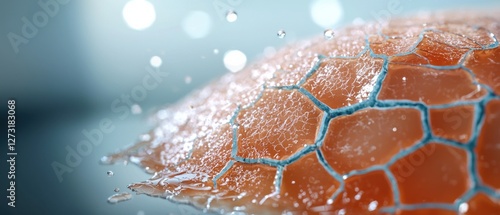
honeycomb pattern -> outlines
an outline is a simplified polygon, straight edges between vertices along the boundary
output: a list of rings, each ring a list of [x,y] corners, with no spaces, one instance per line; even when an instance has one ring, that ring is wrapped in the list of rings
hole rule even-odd
[[[304,211],[313,214],[332,212],[339,214],[494,214],[500,213],[500,92],[500,48],[496,37],[500,32],[499,21],[479,16],[466,19],[444,14],[425,14],[415,18],[397,20],[384,25],[372,24],[350,27],[338,32],[333,40],[315,39],[281,51],[274,57],[249,67],[245,72],[228,75],[172,108],[159,119],[159,126],[152,133],[153,139],[121,154],[138,158],[142,166],[153,167],[157,174],[148,181],[130,185],[136,191],[153,195],[159,191],[177,190],[174,196],[176,200],[186,200],[206,209],[220,208],[234,211],[300,214]]]

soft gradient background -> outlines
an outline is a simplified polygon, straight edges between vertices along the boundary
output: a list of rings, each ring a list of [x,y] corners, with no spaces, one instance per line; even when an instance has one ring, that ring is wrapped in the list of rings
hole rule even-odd
[[[116,186],[125,192],[128,183],[145,179],[149,176],[134,165],[123,165],[103,166],[98,163],[100,157],[134,142],[141,133],[148,131],[147,116],[154,110],[166,104],[173,103],[191,91],[229,71],[222,64],[225,51],[236,49],[246,54],[249,63],[258,58],[266,47],[278,48],[287,43],[321,34],[325,28],[314,22],[311,16],[311,5],[317,1],[263,0],[148,0],[155,6],[156,20],[151,27],[141,31],[131,29],[124,21],[121,11],[128,0],[71,0],[65,5],[61,5],[58,11],[28,44],[19,45],[19,53],[15,54],[7,37],[9,31],[21,35],[22,17],[30,19],[41,9],[36,1],[2,1],[0,8],[0,103],[0,122],[4,131],[0,131],[2,137],[6,136],[7,99],[16,98],[16,141],[18,153],[16,167],[16,209],[6,207],[7,201],[4,196],[1,205],[1,214],[173,214],[186,213],[188,207],[176,205],[162,199],[134,195],[133,200],[113,205],[106,202]],[[146,99],[137,103],[143,110],[142,114],[131,115],[122,120],[110,108],[111,103],[123,94],[130,94],[132,88],[140,84],[152,56],[159,56],[164,61],[159,70],[170,73],[157,88],[148,92]],[[92,151],[72,173],[64,174],[63,181],[59,182],[51,166],[52,161],[64,162],[67,146],[74,148],[84,137],[81,130],[97,128],[102,118],[113,119],[114,131],[105,135],[101,145],[94,147]],[[341,6],[332,11],[341,17],[336,23],[334,19],[329,25],[334,29],[357,20],[375,20],[381,11],[388,10],[388,1],[382,0],[371,1],[351,0],[337,2]],[[406,1],[400,0],[401,15],[426,10],[500,6],[500,2],[496,0],[460,1],[455,0],[437,1]],[[183,24],[192,11],[201,11],[210,17],[210,26],[197,26],[208,30],[202,38],[195,39],[185,32]],[[1,195],[7,196],[7,185],[6,138],[2,138],[0,150],[0,185]],[[225,11],[214,8],[214,4],[232,7],[239,15],[236,22],[230,23],[223,18]],[[280,40],[275,33],[282,28],[288,35]],[[112,178],[106,175],[107,170],[113,170],[115,174]],[[186,84],[186,77],[190,77],[192,81]],[[219,53],[215,54],[213,49],[218,49]]]

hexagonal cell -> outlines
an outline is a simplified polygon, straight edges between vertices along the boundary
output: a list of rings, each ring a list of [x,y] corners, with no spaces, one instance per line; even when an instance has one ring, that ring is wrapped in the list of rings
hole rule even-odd
[[[473,48],[479,48],[490,45],[494,44],[495,40],[490,36],[490,32],[486,28],[482,27],[486,24],[484,19],[475,20],[473,21],[474,25],[465,25],[461,23],[454,24],[450,23],[438,25],[435,28],[441,32],[431,32],[434,34],[429,34],[429,37],[438,42],[453,46],[459,48],[464,48],[468,49]]]
[[[395,109],[367,109],[361,110],[351,115],[339,117],[331,120],[321,149],[327,162],[340,174],[345,174],[350,171],[364,169],[374,165],[386,163],[396,154],[400,151],[414,144],[422,138],[423,134],[420,116],[420,112],[416,109],[408,108],[397,108]]]
[[[464,64],[467,68],[471,69],[479,83],[482,83],[489,86],[497,95],[500,95],[500,74],[498,70],[500,62],[500,48],[493,48],[495,49],[481,50],[476,50],[471,53],[466,60]]]
[[[482,126],[475,151],[477,155],[477,163],[479,175],[484,183],[496,189],[500,189],[500,134],[499,130],[500,122],[500,100],[492,100],[486,105],[485,112],[485,117],[483,126]]]
[[[484,215],[489,214],[493,215],[496,214],[500,214],[500,201],[497,199],[495,200],[491,198],[487,195],[483,193],[478,193],[466,203],[467,205],[464,209],[465,213],[464,211],[462,214],[467,215]]]
[[[458,214],[454,211],[447,210],[441,209],[418,209],[414,210],[401,210],[397,211],[396,215],[430,215],[428,214],[437,215],[456,215]]]
[[[397,179],[401,202],[405,204],[434,203],[453,203],[469,189],[470,183],[469,175],[467,169],[467,156],[464,150],[442,144],[434,143],[430,143],[406,156],[401,158],[390,167],[390,169]]]
[[[338,210],[343,210],[344,214],[380,214],[379,210],[384,207],[389,207],[394,205],[393,192],[387,177],[383,171],[375,171],[364,174],[350,177],[345,180],[345,190],[337,196],[332,206]]]
[[[432,39],[433,35],[439,37],[443,35],[443,33],[428,32],[424,34],[424,37],[417,46],[415,53],[428,59],[430,64],[436,66],[444,66],[457,65],[463,56],[470,49],[462,49],[454,47]]]
[[[339,187],[340,183],[333,178],[324,168],[319,162],[316,153],[310,153],[285,167],[283,175],[280,193],[280,201],[284,203],[294,210],[306,210],[306,208],[325,205],[327,201]]]
[[[438,109],[430,109],[430,124],[433,134],[437,136],[457,141],[457,142],[466,143],[470,139],[472,131],[474,116],[474,106],[470,105]]]
[[[325,37],[319,37],[312,41],[311,49],[316,51],[316,53],[320,54],[327,57],[336,57],[340,56],[347,57],[353,57],[359,54],[364,51],[367,45],[365,39],[366,35],[375,34],[377,31],[377,26],[373,25],[365,25],[363,30],[356,26],[348,26],[344,28],[340,31],[335,31],[335,36],[330,39],[325,41]]]
[[[270,89],[266,89],[259,100],[252,106],[247,109],[243,109],[238,115],[236,120],[239,125],[238,130],[238,150],[237,155],[246,158],[258,158],[285,159],[299,150],[306,144],[313,144],[315,140],[320,124],[322,116],[322,111],[315,106],[310,100],[299,92],[294,90],[293,91]]]
[[[379,35],[374,35],[369,37],[370,47],[374,54],[380,54],[388,56],[393,56],[393,55],[405,53],[411,51],[411,49],[417,41],[419,37],[393,37],[387,38],[383,36]]]
[[[469,73],[462,69],[443,70],[424,67],[414,66],[399,64],[389,64],[388,72],[381,89],[378,98],[382,100],[404,100],[419,101],[429,105],[447,104],[452,102],[477,99],[480,98],[486,94],[486,90],[481,88],[479,85],[474,85],[472,78]]]
[[[232,142],[232,131],[229,125],[227,124],[217,129],[213,132],[203,137],[194,140],[193,149],[187,160],[181,163],[176,167],[176,171],[185,171],[195,173],[202,173],[213,177],[219,173],[226,165],[231,158]],[[168,155],[168,151],[164,151],[166,157]]]
[[[303,87],[313,94],[316,98],[327,105],[331,108],[338,108],[355,104],[367,99],[372,91],[376,81],[381,71],[383,62],[382,59],[375,59],[366,54],[359,58],[353,59],[324,59],[317,71],[304,83]]]
[[[218,197],[211,202],[211,206],[217,207],[230,205],[237,206],[240,204],[247,204],[250,202],[254,202],[259,203],[264,198],[275,191],[274,183],[276,172],[276,168],[262,164],[250,164],[238,162],[235,162],[228,171],[221,176],[217,181]],[[262,207],[271,207],[271,201],[264,201]],[[251,200],[255,199],[255,201]]]

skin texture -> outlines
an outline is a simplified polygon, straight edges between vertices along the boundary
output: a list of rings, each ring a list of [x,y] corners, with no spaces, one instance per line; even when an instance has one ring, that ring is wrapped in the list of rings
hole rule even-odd
[[[500,50],[497,38],[500,33],[500,16],[481,13],[462,15],[454,13],[423,13],[413,17],[396,19],[386,23],[370,23],[346,27],[337,31],[333,39],[316,38],[284,48],[273,57],[264,59],[235,74],[228,74],[175,105],[161,110],[154,116],[157,126],[132,147],[104,159],[108,164],[123,159],[129,159],[155,174],[151,179],[129,185],[134,191],[187,203],[216,212],[241,211],[258,214],[437,214],[500,214],[500,68]]]

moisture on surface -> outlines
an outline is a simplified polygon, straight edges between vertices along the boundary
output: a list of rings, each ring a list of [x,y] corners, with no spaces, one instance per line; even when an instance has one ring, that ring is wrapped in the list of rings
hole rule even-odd
[[[106,160],[109,164],[125,158],[138,164],[154,175],[150,179],[129,185],[133,191],[186,203],[217,213],[236,212],[251,214],[396,214],[500,214],[500,50],[497,38],[500,33],[500,16],[479,12],[456,13],[423,13],[414,17],[395,19],[388,23],[370,23],[337,29],[326,40],[324,35],[284,48],[275,55],[249,66],[240,72],[228,74],[175,105],[162,109],[155,114],[156,127],[140,139],[139,143],[119,153],[108,156]]]

